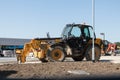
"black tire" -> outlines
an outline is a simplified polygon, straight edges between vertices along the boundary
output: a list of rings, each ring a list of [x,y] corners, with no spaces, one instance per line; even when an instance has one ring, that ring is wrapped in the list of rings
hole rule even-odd
[[[59,62],[63,62],[65,59],[65,52],[62,47],[57,46],[57,47],[51,49],[53,50],[48,50],[47,55],[48,60],[50,61]]]
[[[94,47],[95,53],[95,59],[93,60],[98,61],[99,61],[101,54],[101,50],[99,46],[95,45]],[[88,49],[87,49],[85,54],[87,55],[85,56],[87,61],[91,61],[92,59],[92,46],[89,46]]]
[[[81,55],[81,56],[72,57],[73,60],[76,61],[82,61],[84,57],[84,56]]]
[[[4,55],[2,54],[0,54],[0,57],[4,57]]]
[[[49,62],[44,58],[42,58],[38,60],[42,61],[40,62]]]

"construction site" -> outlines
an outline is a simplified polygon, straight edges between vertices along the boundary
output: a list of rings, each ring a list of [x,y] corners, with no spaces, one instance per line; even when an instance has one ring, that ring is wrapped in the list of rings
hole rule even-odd
[[[99,0],[57,0],[59,1],[52,0],[48,1],[44,0],[1,0],[0,3],[1,18],[0,23],[1,28],[0,37],[0,80],[120,80],[120,40],[118,36],[119,32],[119,20],[120,22],[119,13],[120,15],[119,9],[120,5],[117,3],[120,3],[119,0],[103,0],[105,1]]]
[[[67,24],[65,28],[63,30],[62,37],[58,38],[51,38],[48,33],[46,38],[36,38],[29,40],[26,43],[25,41],[23,47],[16,47],[14,50],[15,53],[13,57],[7,56],[1,56],[0,61],[0,78],[3,79],[22,79],[20,80],[27,79],[29,80],[34,79],[56,79],[54,80],[59,79],[63,80],[70,79],[87,79],[91,80],[96,79],[119,79],[120,67],[119,51],[119,47],[115,44],[111,43],[106,40],[103,40],[99,38],[95,37],[94,47],[94,61],[92,58],[92,40],[93,36],[91,36],[92,28],[90,25],[82,24]],[[2,48],[3,45],[1,45],[1,50],[7,48],[5,49],[13,50],[9,47],[6,47]],[[95,36],[95,32],[94,35]]]

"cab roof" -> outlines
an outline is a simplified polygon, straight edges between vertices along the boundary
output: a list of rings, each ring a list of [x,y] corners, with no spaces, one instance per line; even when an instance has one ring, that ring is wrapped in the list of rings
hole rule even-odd
[[[78,24],[72,23],[74,24],[68,24],[65,26],[89,26],[91,25],[83,24]]]

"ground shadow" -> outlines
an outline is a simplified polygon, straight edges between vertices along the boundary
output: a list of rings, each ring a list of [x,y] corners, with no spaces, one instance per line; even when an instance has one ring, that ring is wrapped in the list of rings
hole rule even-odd
[[[32,78],[22,79],[24,78],[20,79],[22,78],[18,78],[6,79],[4,80],[120,80],[120,76],[114,76],[116,77],[112,76],[108,76],[104,77],[100,76],[96,77],[81,77],[77,76],[79,77],[72,77],[68,78],[64,77],[58,78],[57,77],[51,78],[46,78],[48,77],[42,78]],[[1,78],[0,80],[2,80]]]
[[[18,72],[14,70],[5,70],[1,71],[0,69],[0,80],[8,79],[6,78],[12,74],[16,74]]]

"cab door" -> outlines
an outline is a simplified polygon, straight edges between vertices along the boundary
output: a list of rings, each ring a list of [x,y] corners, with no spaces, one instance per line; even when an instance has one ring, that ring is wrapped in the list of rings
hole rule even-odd
[[[81,34],[81,30],[79,26],[74,26],[68,34],[69,34],[69,37],[67,41],[68,45],[73,49],[71,50],[79,50],[81,46],[82,41]]]
[[[83,31],[84,37],[84,41],[89,42],[87,41],[92,40],[93,36],[93,29],[89,26],[85,26],[87,27],[84,27],[82,31]],[[94,33],[94,35],[94,40],[96,37]]]

